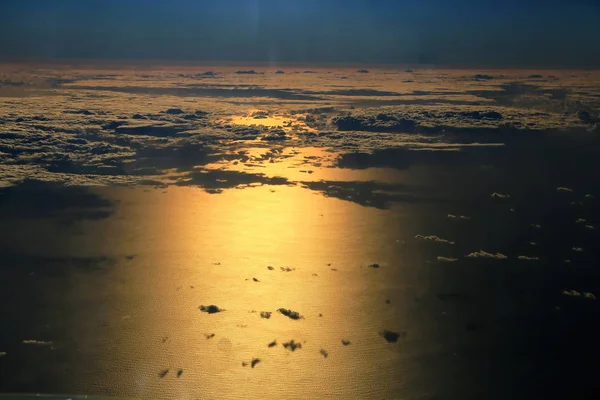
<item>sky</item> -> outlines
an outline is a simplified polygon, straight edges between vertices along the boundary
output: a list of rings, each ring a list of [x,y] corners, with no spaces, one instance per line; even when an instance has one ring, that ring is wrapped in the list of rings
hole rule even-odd
[[[600,64],[600,2],[593,0],[500,0],[438,0],[211,0],[1,0],[0,5],[0,58],[18,58],[132,59],[179,60],[292,63],[432,64],[466,66],[511,66],[552,67],[569,66],[592,67]]]

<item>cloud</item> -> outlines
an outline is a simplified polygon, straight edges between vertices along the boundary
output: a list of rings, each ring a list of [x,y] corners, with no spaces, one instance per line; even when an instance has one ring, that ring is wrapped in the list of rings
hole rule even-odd
[[[583,252],[583,248],[579,247],[574,247],[571,249],[575,252]]]
[[[215,305],[210,305],[206,306],[202,305],[198,308],[203,312],[205,312],[211,314],[218,313],[226,310],[222,309]]]
[[[24,344],[42,346],[52,346],[53,344],[54,343],[50,341],[34,340],[23,340],[22,343]]]
[[[486,251],[481,250],[479,251],[470,253],[464,257],[471,258],[485,258],[498,259],[503,260],[509,258],[505,255],[500,253],[496,253],[496,254],[486,252]]]
[[[277,311],[290,319],[297,320],[305,318],[299,314],[299,313],[290,309],[280,308]]]
[[[279,177],[269,177],[263,174],[248,173],[235,171],[219,170],[196,170],[188,173],[180,177],[175,183],[180,186],[198,186],[207,189],[213,190],[213,193],[218,193],[220,189],[224,189],[248,186],[252,184],[269,185],[288,185],[292,183],[285,178]]]
[[[284,342],[283,344],[284,348],[288,349],[293,352],[297,349],[301,349],[302,348],[302,344],[293,340],[288,341],[290,342]]]
[[[560,292],[564,295],[572,297],[581,297],[592,300],[596,300],[596,296],[593,293],[589,292],[579,292],[575,290],[569,290],[567,289]]]
[[[356,131],[379,132],[404,132],[413,130],[415,126],[415,122],[414,121],[402,118],[398,119],[396,117],[380,114],[374,118],[370,117],[337,117],[332,120],[333,125],[340,131]]]
[[[521,255],[517,257],[518,260],[533,261],[538,261],[539,259],[539,257],[533,257]]]
[[[239,70],[235,72],[237,73],[235,74],[251,74],[249,75],[263,74],[262,72],[258,72],[254,70]]]
[[[494,198],[502,199],[506,199],[512,197],[508,194],[503,194],[495,192],[493,193],[492,193],[491,197]]]
[[[438,262],[455,262],[459,260],[455,258],[444,257],[442,256],[438,256],[437,259]]]
[[[573,190],[569,188],[565,187],[557,187],[557,192],[573,192]]]
[[[407,203],[430,202],[437,202],[441,200],[431,197],[421,196],[417,194],[411,193],[406,185],[381,183],[373,181],[301,181],[300,183],[303,187],[320,192],[327,197],[333,197],[338,199],[357,203],[363,206],[373,207],[381,209],[385,209],[389,207],[390,203]]]
[[[455,242],[440,238],[438,236],[432,235],[425,236],[423,235],[418,234],[414,237],[417,239],[423,240],[436,242],[439,243],[451,244],[451,245],[455,244]]]
[[[453,214],[448,214],[446,218],[455,220],[453,219],[469,220],[472,218],[464,215],[457,216]]]

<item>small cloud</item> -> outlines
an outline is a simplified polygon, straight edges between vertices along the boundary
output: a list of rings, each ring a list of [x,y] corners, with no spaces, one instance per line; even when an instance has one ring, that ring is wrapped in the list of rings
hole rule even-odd
[[[541,225],[537,224],[531,224],[530,226],[533,228],[537,229],[541,229]]]
[[[454,219],[469,220],[472,218],[467,216],[462,215],[458,216],[453,214],[448,214],[447,217],[449,219]]]
[[[585,197],[587,199],[596,199],[596,197],[594,195],[590,194],[586,194]]]
[[[581,293],[575,290],[563,290],[561,293],[564,295],[574,297],[580,297],[581,295]]]
[[[7,355],[7,353],[5,352],[0,352],[0,358],[1,358]]]
[[[496,254],[486,252],[486,251],[481,250],[477,252],[473,252],[467,255],[466,256],[466,257],[471,258],[483,258],[502,259],[507,259],[509,258],[505,255],[500,253],[496,253]]]
[[[418,234],[414,237],[417,239],[425,240],[428,241],[432,241],[440,243],[445,243],[453,245],[455,242],[440,238],[438,236],[432,235],[426,236]]]
[[[164,113],[169,114],[175,115],[179,114],[183,114],[185,112],[179,108],[170,108],[165,111],[164,112]]]
[[[161,371],[160,371],[158,375],[160,377],[158,378],[163,378],[168,374],[169,370],[170,369],[165,369]]]
[[[503,194],[495,192],[493,193],[492,193],[491,197],[494,198],[504,199],[512,197],[508,194]]]
[[[235,72],[237,73],[235,74],[253,74],[251,75],[258,74],[262,74],[254,70],[239,70]]]
[[[382,330],[384,331],[379,334],[389,343],[393,343],[397,342],[400,338],[405,338],[406,336],[406,332],[395,332],[387,330]]]
[[[576,252],[583,252],[583,248],[579,247],[573,247],[572,250]]]
[[[565,187],[557,187],[557,192],[573,192],[573,190],[569,188]]]
[[[25,344],[41,346],[52,346],[53,344],[54,343],[50,341],[32,340],[23,340],[22,343]]]
[[[260,317],[266,319],[270,319],[270,318],[272,314],[272,312],[271,312],[264,311],[260,312]]]
[[[590,224],[586,225],[585,224],[585,228],[595,230],[596,228],[592,225],[588,225]]]
[[[198,308],[203,312],[205,312],[211,314],[221,312],[226,310],[222,309],[215,305],[210,305],[206,306],[202,305]]]
[[[296,350],[296,349],[300,349],[302,348],[302,344],[294,341],[295,340],[291,340],[291,341],[284,343],[283,344],[284,348],[291,350],[292,352]]]
[[[586,223],[587,221],[588,220],[581,218],[579,218],[574,222],[579,223]]]
[[[298,313],[298,312],[283,308],[279,308],[277,311],[282,314],[294,320],[302,319],[305,318]]]
[[[573,262],[571,260],[567,259],[565,259],[564,262],[566,264],[570,264]]]
[[[563,290],[561,293],[564,295],[572,297],[581,297],[592,300],[596,300],[596,296],[593,293],[589,292],[579,292],[575,290],[570,290],[566,289],[568,290]]]
[[[532,257],[521,255],[517,257],[518,259],[518,260],[535,261],[539,260],[539,257]]]
[[[455,262],[459,260],[455,258],[451,258],[439,256],[437,258],[438,263],[439,262]]]
[[[530,245],[533,246],[537,246],[537,243],[532,241],[533,242],[529,242]]]

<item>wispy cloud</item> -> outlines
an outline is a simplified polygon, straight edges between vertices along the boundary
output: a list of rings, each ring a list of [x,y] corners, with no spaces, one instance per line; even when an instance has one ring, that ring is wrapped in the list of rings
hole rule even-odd
[[[483,250],[478,251],[470,253],[464,257],[471,258],[481,258],[498,259],[500,260],[507,259],[509,258],[505,255],[501,253],[495,253],[495,254],[487,252]]]
[[[452,245],[456,243],[454,242],[449,240],[443,239],[435,235],[422,235],[418,234],[414,237],[417,239],[423,240],[436,242],[439,243],[451,244]]]

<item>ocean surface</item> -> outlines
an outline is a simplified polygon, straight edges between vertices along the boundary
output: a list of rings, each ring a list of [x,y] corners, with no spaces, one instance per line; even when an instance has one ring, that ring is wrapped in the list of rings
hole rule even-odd
[[[291,136],[285,140],[209,138],[199,147],[185,141],[191,133],[157,133],[147,125],[123,132],[79,131],[57,124],[34,152],[19,141],[26,129],[39,130],[22,137],[40,137],[44,122],[17,122],[9,113],[2,132],[4,185],[0,189],[0,393],[82,394],[128,398],[187,399],[467,399],[594,399],[599,397],[600,277],[600,137],[593,131],[482,129],[395,136],[357,124],[345,138],[329,137],[346,131],[310,126],[266,135]],[[58,136],[74,146],[53,151]],[[314,133],[314,140],[300,138],[301,129]],[[3,107],[14,106],[15,97],[5,97]],[[120,157],[132,157],[134,164],[119,163]],[[110,147],[110,160],[101,158]],[[95,110],[93,118],[106,118]],[[239,117],[265,119],[262,115]]]

